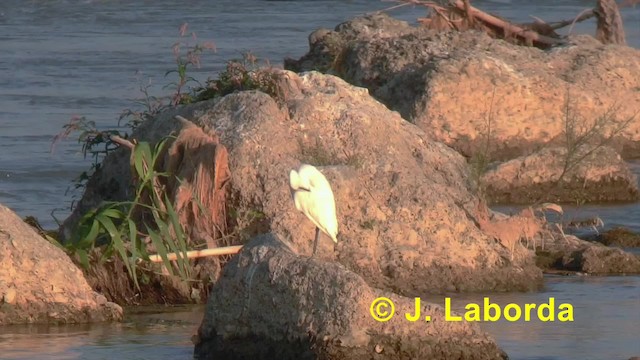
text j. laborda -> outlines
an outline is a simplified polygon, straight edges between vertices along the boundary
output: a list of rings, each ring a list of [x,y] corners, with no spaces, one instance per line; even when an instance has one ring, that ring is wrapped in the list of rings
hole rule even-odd
[[[574,322],[573,306],[567,302],[556,305],[555,298],[550,297],[546,303],[529,303],[521,305],[513,303],[502,306],[492,302],[488,297],[484,298],[482,304],[472,303],[465,304],[465,313],[456,313],[452,312],[451,298],[445,297],[444,321],[455,322],[466,321],[470,322],[485,321],[492,322],[504,319],[511,322],[522,321],[528,322],[534,319],[544,322]],[[370,313],[374,320],[384,322],[391,320],[396,314],[395,304],[391,299],[384,297],[378,297],[371,302]],[[420,298],[415,298],[413,306],[408,306],[404,315],[404,319],[409,322],[424,321],[431,321],[431,315],[423,313]]]

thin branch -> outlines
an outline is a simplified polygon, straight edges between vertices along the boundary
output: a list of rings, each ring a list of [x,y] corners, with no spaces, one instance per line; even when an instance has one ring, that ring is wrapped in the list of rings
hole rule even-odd
[[[476,18],[490,25],[501,28],[506,32],[517,35],[532,42],[540,43],[546,45],[554,45],[562,43],[562,40],[539,34],[533,30],[529,30],[501,19],[493,15],[484,12],[472,6],[469,6],[470,13]],[[463,11],[465,10],[465,3],[461,0],[452,1],[452,5]]]
[[[186,258],[190,259],[193,258],[197,258],[209,256],[213,256],[230,255],[238,253],[242,249],[243,245],[235,245],[237,246],[232,246],[190,251],[186,252]],[[164,260],[158,255],[150,255],[148,259],[152,262],[161,262]],[[175,253],[168,253],[166,258],[170,261],[177,260],[179,256]],[[180,256],[182,258],[185,256],[181,253]]]
[[[570,33],[576,23],[581,22],[587,20],[596,16],[595,12],[593,8],[582,10],[577,16],[572,19],[550,22],[546,23],[552,28],[550,29],[556,30],[570,25],[572,27],[567,31]],[[640,0],[626,0],[618,4],[618,8],[621,9],[627,7],[633,7],[638,4],[640,4]]]
[[[131,150],[133,150],[135,146],[133,143],[119,136],[115,135],[110,135],[109,138],[112,142],[116,143],[122,146],[124,146],[130,149]]]

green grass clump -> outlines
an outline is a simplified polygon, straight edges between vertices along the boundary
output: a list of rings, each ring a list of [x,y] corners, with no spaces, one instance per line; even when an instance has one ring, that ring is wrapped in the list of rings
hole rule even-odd
[[[140,260],[149,260],[146,243],[150,243],[163,260],[165,268],[173,275],[173,267],[167,257],[168,252],[177,253],[176,267],[181,278],[188,279],[190,275],[190,265],[186,256],[188,241],[187,236],[171,201],[160,185],[160,178],[169,176],[169,174],[157,172],[154,168],[167,143],[167,138],[153,148],[145,141],[134,146],[132,157],[135,175],[138,180],[133,201],[105,202],[101,206],[86,213],[79,222],[66,249],[77,255],[85,268],[89,267],[89,252],[101,244],[105,244],[102,260],[111,257],[114,253],[122,259],[135,285],[139,290],[137,265]]]

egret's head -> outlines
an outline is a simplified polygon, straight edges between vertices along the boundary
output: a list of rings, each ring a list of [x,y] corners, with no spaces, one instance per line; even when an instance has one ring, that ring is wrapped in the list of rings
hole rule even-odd
[[[300,180],[299,176],[296,170],[291,170],[290,172],[289,179],[289,183],[292,193],[296,191],[294,190],[297,190],[299,186]]]
[[[311,191],[308,175],[302,171],[290,170],[289,183],[290,187],[293,192],[301,190],[304,191]]]
[[[289,188],[291,197],[295,202],[295,191],[296,191],[294,187],[294,177],[297,177],[297,174],[295,170],[291,170],[289,178],[289,184],[290,188]]]

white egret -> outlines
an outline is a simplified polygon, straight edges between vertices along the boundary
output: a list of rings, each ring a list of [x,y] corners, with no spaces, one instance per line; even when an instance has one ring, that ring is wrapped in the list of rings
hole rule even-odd
[[[325,177],[319,170],[312,166],[307,164],[302,164],[297,171],[291,170],[289,179],[291,192],[296,209],[300,211],[315,224],[316,230],[312,257],[316,253],[319,235],[321,231],[328,235],[337,244],[338,223],[337,223],[335,202],[333,193],[329,183]]]

